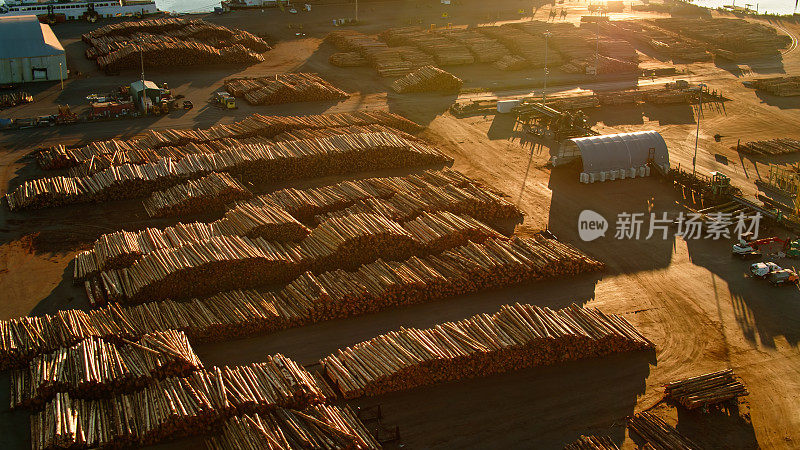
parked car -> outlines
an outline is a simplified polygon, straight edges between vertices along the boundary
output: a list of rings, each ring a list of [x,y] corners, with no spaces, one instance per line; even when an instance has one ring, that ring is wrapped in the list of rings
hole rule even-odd
[[[770,273],[775,272],[782,270],[782,268],[773,262],[759,262],[751,265],[750,268],[750,273],[754,276],[762,279],[767,277]]]

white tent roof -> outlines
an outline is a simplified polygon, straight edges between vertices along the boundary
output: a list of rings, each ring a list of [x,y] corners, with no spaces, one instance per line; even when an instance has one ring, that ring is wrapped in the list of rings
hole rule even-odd
[[[14,16],[0,17],[0,59],[50,56],[64,54],[64,49],[52,31],[49,25],[40,23],[36,16],[32,15]]]
[[[640,131],[642,132],[624,133],[577,138],[570,139],[571,144],[575,145],[580,150],[584,171],[590,173],[645,166],[650,155],[650,149],[653,149],[653,159],[657,165],[669,164],[669,156],[667,146],[662,136],[657,131]]]

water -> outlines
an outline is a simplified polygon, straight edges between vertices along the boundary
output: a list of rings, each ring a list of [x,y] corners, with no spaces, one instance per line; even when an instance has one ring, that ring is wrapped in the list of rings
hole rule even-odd
[[[710,0],[693,0],[692,3],[702,7],[716,8],[731,5],[750,8],[755,10],[758,4],[758,13],[767,13],[785,15],[790,15],[796,12],[800,12],[796,0]]]

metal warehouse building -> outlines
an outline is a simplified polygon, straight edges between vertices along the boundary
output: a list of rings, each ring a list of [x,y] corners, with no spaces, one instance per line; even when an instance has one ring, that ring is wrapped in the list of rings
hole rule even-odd
[[[49,25],[40,23],[36,16],[32,15],[0,17],[0,84],[6,84],[36,81],[59,80],[62,76],[66,78],[67,73],[66,58],[64,49],[54,34]]]
[[[661,135],[655,131],[642,131],[638,132],[594,136],[569,139],[562,148],[557,158],[561,163],[580,158],[582,165],[581,182],[603,181],[646,176],[650,174],[649,160],[663,170],[669,170],[669,155],[666,143]]]

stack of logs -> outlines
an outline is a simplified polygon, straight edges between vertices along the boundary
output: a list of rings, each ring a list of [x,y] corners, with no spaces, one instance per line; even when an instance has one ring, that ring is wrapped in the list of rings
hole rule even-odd
[[[139,67],[140,59],[152,67],[167,67],[225,63],[248,64],[264,61],[262,54],[270,49],[269,45],[261,39],[245,31],[229,29],[225,27],[200,20],[189,20],[178,18],[167,18],[130,22],[122,22],[101,27],[83,35],[83,40],[91,46],[86,50],[87,58],[96,60],[101,69],[118,70]]]
[[[32,449],[37,450],[52,448],[143,446],[179,437],[199,434],[220,421],[237,414],[263,413],[279,408],[292,408],[301,409],[326,401],[328,397],[323,383],[292,360],[279,354],[269,357],[267,362],[234,367],[214,368],[196,371],[185,377],[177,377],[155,380],[141,390],[102,399],[76,399],[66,393],[59,393],[31,418]]]
[[[391,28],[379,34],[379,38],[393,47],[400,46],[412,46],[432,56],[438,65],[444,66],[455,65],[473,64],[475,59],[467,47],[463,44],[457,41],[439,34],[415,27],[407,27],[403,28]]]
[[[669,383],[665,387],[665,397],[678,403],[688,409],[703,408],[748,395],[748,391],[742,382],[737,378],[732,370],[728,369]]]
[[[282,243],[236,236],[218,236],[172,248],[160,249],[144,255],[129,267],[102,271],[99,276],[86,282],[87,293],[92,304],[101,304],[106,301],[134,303],[170,298],[177,299],[213,294],[228,289],[253,287],[288,281],[306,271],[318,273],[337,268],[349,270],[382,257],[395,260],[438,252],[472,241],[479,243],[490,237],[499,237],[498,233],[486,225],[468,216],[460,216],[447,212],[423,213],[413,220],[401,224],[375,214],[359,213],[326,220],[299,243]]]
[[[598,437],[594,436],[582,436],[579,439],[565,446],[563,450],[619,450],[619,448],[609,437],[605,436]]]
[[[252,198],[252,193],[237,180],[226,173],[217,173],[213,172],[207,176],[196,180],[190,180],[186,183],[174,186],[162,191],[155,191],[150,197],[143,201],[143,205],[149,216],[154,217],[176,216],[187,214],[208,213],[221,211],[227,203]]]
[[[458,93],[464,81],[450,73],[433,66],[424,66],[392,82],[391,87],[394,91],[399,93],[420,92],[435,92]]]
[[[36,156],[40,167],[46,170],[67,168],[84,164],[93,163],[102,170],[112,165],[139,164],[156,161],[166,157],[177,159],[191,153],[197,153],[199,149],[188,147],[192,144],[211,144],[221,140],[225,145],[215,148],[210,152],[223,151],[229,144],[223,141],[227,139],[242,139],[254,137],[271,138],[285,132],[304,129],[336,128],[379,124],[398,130],[413,132],[421,129],[418,125],[398,115],[380,110],[370,111],[302,116],[266,116],[258,114],[251,115],[240,121],[229,124],[218,124],[206,129],[180,129],[150,130],[144,136],[123,141],[119,140],[97,141],[84,146],[70,147],[59,145],[39,151]],[[99,160],[103,160],[105,165],[101,164]]]
[[[747,85],[755,89],[761,90],[773,95],[780,96],[800,96],[800,76],[790,76],[786,77],[776,77],[760,79],[756,79],[745,83]]]
[[[137,343],[120,338],[116,342],[92,338],[88,338],[71,347],[63,347],[51,353],[38,356],[31,361],[26,369],[14,370],[11,375],[11,408],[24,407],[37,407],[50,400],[58,393],[67,393],[74,398],[100,398],[139,389],[153,380],[176,376],[183,376],[202,368],[202,363],[194,352],[183,332],[170,330],[144,335]]]
[[[378,311],[395,306],[419,303],[549,278],[568,276],[601,270],[603,265],[565,243],[539,236],[529,238],[489,239],[481,245],[472,243],[436,255],[413,257],[401,262],[376,261],[351,272],[337,270],[317,275],[305,272],[279,292],[236,291],[224,293],[203,300],[195,299],[189,302],[165,301],[124,308],[114,304],[87,312],[75,310],[60,311],[55,314],[0,321],[0,368],[23,366],[36,356],[90,337],[122,336],[134,339],[148,333],[173,329],[185,331],[193,342],[219,341],[269,332],[284,328]]]
[[[325,138],[276,143],[269,145],[258,144],[240,145],[218,153],[206,154],[191,154],[176,162],[170,159],[164,159],[157,162],[138,165],[127,164],[110,168],[86,177],[56,177],[31,180],[5,195],[11,210],[59,206],[76,203],[140,197],[189,179],[198,178],[212,172],[225,172],[254,181],[274,181],[386,168],[419,166],[450,162],[450,158],[433,148],[416,141],[412,141],[392,133],[380,132],[330,136]]]
[[[366,60],[377,72],[381,77],[395,77],[404,75],[414,69],[427,65],[435,64],[433,57],[425,53],[416,47],[406,45],[402,46],[391,47],[373,37],[350,30],[341,30],[330,33],[327,38],[331,43],[344,52],[352,52],[356,53]]]
[[[367,65],[368,61],[357,52],[338,52],[333,54],[329,58],[329,63],[335,66],[342,67],[358,67]]]
[[[429,329],[411,329],[403,328],[341,350],[320,360],[326,375],[346,398],[369,396],[447,381],[483,376],[534,366],[549,365],[557,362],[604,355],[617,352],[651,349],[655,346],[621,316],[607,315],[596,309],[587,309],[574,305],[557,311],[532,305],[517,304],[505,305],[495,314],[481,314],[461,321],[445,323]]]
[[[641,437],[645,442],[644,448],[650,448],[656,450],[698,450],[700,447],[689,439],[681,434],[674,428],[652,413],[647,412],[643,412],[628,418],[628,425],[629,429]]]
[[[343,407],[327,405],[314,405],[302,411],[280,408],[260,414],[235,416],[223,423],[221,434],[206,439],[206,447],[210,450],[272,449],[293,449],[310,448],[331,450],[344,448],[364,450],[379,449],[380,445],[366,428],[348,404]]]
[[[780,155],[800,152],[800,140],[787,138],[776,138],[776,139],[757,141],[753,141],[740,144],[732,148],[742,153],[758,155]]]
[[[336,87],[316,74],[310,73],[286,73],[268,77],[246,78],[233,78],[225,81],[225,88],[230,94],[236,97],[244,98],[252,105],[266,105],[299,102],[305,102],[339,100],[348,98],[349,94]]]

